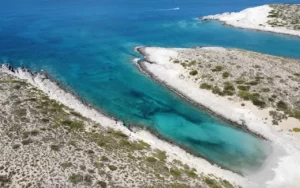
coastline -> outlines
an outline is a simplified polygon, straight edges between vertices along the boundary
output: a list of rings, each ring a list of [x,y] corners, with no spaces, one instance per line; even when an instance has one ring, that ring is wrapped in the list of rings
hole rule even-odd
[[[172,51],[176,51],[177,49],[173,49],[157,48],[153,47],[148,51],[146,52],[147,47],[138,47],[136,50],[144,56],[145,61],[139,60],[138,63],[139,67],[143,73],[174,91],[173,87],[180,91],[175,93],[182,95],[195,103],[199,103],[212,111],[216,114],[239,124],[243,124],[252,132],[258,133],[275,144],[285,149],[286,155],[277,159],[276,158],[277,167],[272,169],[275,173],[275,175],[273,179],[266,182],[266,186],[275,187],[294,185],[296,181],[295,176],[298,177],[294,173],[299,173],[296,169],[300,164],[293,164],[295,159],[300,156],[299,147],[297,146],[298,140],[284,132],[282,132],[273,127],[269,126],[264,123],[251,111],[236,107],[230,102],[205,91],[200,91],[197,86],[189,82],[178,79],[176,75],[172,75],[172,73],[177,74],[181,73],[181,69],[173,68],[178,65],[172,65],[173,63],[169,62],[173,57],[174,53]],[[295,178],[290,181],[288,176],[282,172],[287,170],[294,171],[293,175],[290,172],[290,176]],[[211,103],[200,99],[202,97],[195,97],[200,95],[204,98],[210,98],[213,102],[209,105]],[[285,177],[284,182],[280,181],[280,177]],[[222,103],[225,108],[222,111]],[[215,107],[213,106],[217,103],[219,104]],[[177,50],[185,50],[183,49],[179,49]]]
[[[239,122],[234,121],[228,118],[227,117],[217,113],[212,109],[196,101],[191,98],[186,96],[185,94],[161,79],[149,70],[145,64],[148,63],[155,63],[150,61],[149,61],[147,57],[148,56],[146,52],[141,48],[136,48],[136,51],[143,55],[145,55],[145,60],[139,60],[136,62],[140,71],[148,76],[152,79],[161,84],[170,90],[178,95],[178,96],[194,105],[207,112],[213,116],[227,123],[235,128],[238,128],[252,135],[265,140],[269,140],[258,132],[254,132],[250,129],[244,124]]]
[[[295,37],[299,38],[300,36],[300,30],[294,30],[289,28],[274,26],[269,24],[269,21],[273,19],[269,17],[269,13],[273,11],[275,9],[268,5],[263,5],[261,6],[253,7],[245,9],[239,12],[229,12],[213,15],[204,16],[200,18],[201,21],[214,20],[223,23],[223,25],[228,26],[235,27],[235,28],[251,30],[256,31],[260,31],[272,33],[277,34],[281,34]]]
[[[15,69],[7,65],[1,65],[0,70],[6,73],[16,77],[20,79],[25,80],[34,86],[42,90],[49,98],[59,102],[68,107],[73,109],[77,112],[82,113],[80,114],[102,125],[103,127],[121,131],[128,136],[132,140],[142,140],[148,144],[154,149],[160,149],[167,152],[168,157],[171,159],[179,159],[183,162],[187,164],[196,168],[198,172],[202,173],[211,174],[217,176],[246,187],[256,187],[256,184],[235,173],[228,170],[222,169],[217,166],[212,164],[206,160],[191,154],[180,147],[181,146],[174,145],[168,141],[157,138],[159,135],[151,133],[151,131],[148,131],[139,129],[134,132],[131,131],[123,125],[123,123],[106,115],[81,101],[79,97],[69,92],[60,85],[47,76],[40,73],[31,73],[28,69],[20,68]]]

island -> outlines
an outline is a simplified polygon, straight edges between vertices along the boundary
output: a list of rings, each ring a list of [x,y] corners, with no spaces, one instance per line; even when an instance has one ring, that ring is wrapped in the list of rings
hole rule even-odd
[[[205,16],[199,19],[204,20],[217,20],[223,22],[227,25],[241,28],[257,30],[279,33],[297,36],[300,37],[300,4],[273,4],[269,5],[265,5],[246,9],[240,12],[226,13],[214,15]]]
[[[25,69],[14,69],[6,64],[0,70],[0,100],[1,106],[0,121],[1,145],[0,166],[0,187],[56,187],[141,187],[214,187],[227,188],[238,187],[238,183],[242,185],[251,183],[231,172],[217,168],[207,162],[203,165],[201,161],[181,150],[152,138],[147,140],[150,136],[145,133],[141,135],[130,131],[118,121],[104,115],[82,102],[74,95],[68,92],[41,73],[32,73]],[[171,152],[162,149],[164,145],[173,151]],[[189,160],[197,164],[189,163]]]
[[[274,180],[267,183],[270,185],[278,185],[277,177],[284,179],[282,186],[290,185],[293,186],[298,184],[300,164],[296,161],[300,154],[299,141],[300,135],[300,60],[275,56],[237,49],[217,47],[181,48],[137,47],[136,50],[145,57],[136,61],[140,70],[147,75],[201,108],[233,123],[242,128],[260,135],[269,140],[276,145],[286,149],[286,157],[290,160],[279,159]],[[291,171],[293,175],[282,173],[287,170]]]

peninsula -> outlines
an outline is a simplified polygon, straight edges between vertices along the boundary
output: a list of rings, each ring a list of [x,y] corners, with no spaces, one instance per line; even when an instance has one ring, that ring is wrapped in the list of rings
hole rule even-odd
[[[298,184],[300,164],[297,159],[300,155],[299,139],[300,123],[300,95],[299,91],[300,85],[300,60],[273,56],[259,53],[235,49],[229,49],[218,47],[205,47],[192,49],[176,48],[140,47],[136,49],[146,58],[137,62],[141,71],[145,73],[151,77],[197,105],[206,109],[241,126],[266,138],[279,147],[285,148],[286,156],[278,161],[275,178],[268,184],[278,186],[277,177],[284,178],[283,186],[290,185],[292,186]],[[282,174],[286,170],[293,171],[293,175]]]
[[[272,4],[270,5],[265,5],[246,9],[241,11],[242,12],[225,13],[214,15],[205,16],[200,19],[202,20],[217,20],[223,22],[228,25],[241,28],[257,30],[279,33],[297,36],[300,36],[300,4]]]

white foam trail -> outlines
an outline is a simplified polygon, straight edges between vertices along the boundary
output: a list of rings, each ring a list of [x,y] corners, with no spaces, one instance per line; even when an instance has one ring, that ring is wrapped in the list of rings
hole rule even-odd
[[[152,10],[155,11],[177,11],[181,9],[178,7],[175,8],[163,9]]]

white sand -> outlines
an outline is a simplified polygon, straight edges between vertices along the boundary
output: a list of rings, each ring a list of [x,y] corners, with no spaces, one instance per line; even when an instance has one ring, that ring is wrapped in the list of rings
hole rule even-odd
[[[245,123],[248,128],[253,131],[262,135],[271,141],[276,147],[284,149],[286,153],[284,157],[276,158],[276,167],[273,168],[275,175],[271,180],[265,180],[264,185],[260,185],[260,187],[270,187],[274,188],[287,187],[299,187],[300,182],[300,146],[299,141],[297,138],[290,135],[285,131],[281,132],[274,126],[265,123],[259,115],[254,111],[255,106],[247,105],[247,108],[242,108],[241,106],[223,97],[219,97],[208,91],[199,89],[199,86],[189,79],[180,77],[186,70],[181,65],[170,62],[170,59],[176,59],[178,54],[176,49],[169,49],[152,47],[150,48],[144,48],[144,50],[147,54],[146,59],[154,63],[144,63],[145,67],[155,76],[166,84],[172,87],[189,98],[208,108],[218,114],[240,124]],[[222,51],[222,48],[214,48],[210,47],[209,49]],[[260,178],[269,176],[269,174],[260,174]],[[181,51],[186,49],[180,49]]]
[[[300,31],[294,30],[289,29],[281,27],[273,27],[267,24],[269,18],[267,17],[272,9],[269,5],[262,5],[264,6],[260,6],[246,9],[241,11],[242,12],[237,12],[229,13],[229,12],[221,14],[205,16],[200,19],[205,20],[217,20],[223,22],[228,25],[241,28],[257,30],[272,32],[277,33],[287,34],[291,35],[300,36]]]
[[[120,121],[116,121],[100,113],[94,109],[87,106],[81,102],[78,98],[62,89],[56,84],[41,74],[32,75],[30,72],[19,69],[15,70],[15,72],[10,71],[6,65],[2,65],[2,68],[0,65],[0,70],[17,77],[21,79],[27,80],[27,81],[41,90],[47,94],[50,98],[55,100],[71,108],[80,113],[84,116],[100,124],[105,127],[109,127],[115,129],[120,130],[130,137],[130,139],[137,140],[135,139],[142,140],[147,143],[153,148],[157,148],[166,152],[170,159],[176,159],[182,161],[183,163],[193,167],[200,173],[213,174],[217,177],[225,179],[232,183],[246,187],[252,188],[259,187],[259,185],[230,171],[222,169],[217,166],[211,164],[205,160],[201,158],[193,156],[177,146],[171,144],[167,142],[161,140],[156,137],[147,131],[141,130],[134,132],[129,131]]]

